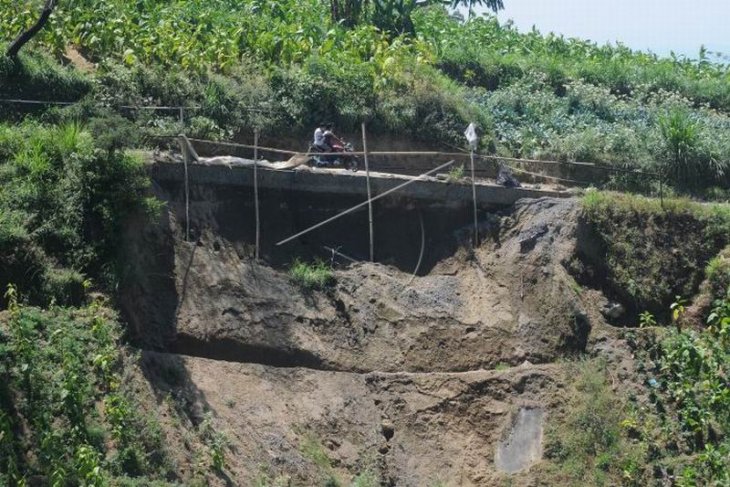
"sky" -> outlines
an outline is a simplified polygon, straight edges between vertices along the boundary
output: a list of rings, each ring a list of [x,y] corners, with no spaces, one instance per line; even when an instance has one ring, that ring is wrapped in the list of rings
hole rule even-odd
[[[660,55],[668,55],[671,51],[693,58],[698,57],[700,46],[704,45],[711,51],[719,51],[730,56],[730,0],[697,0],[693,2],[673,0],[504,0],[505,8],[498,16],[503,22],[512,19],[519,31],[529,31],[534,24],[543,33],[551,32],[594,41],[600,44],[619,41],[633,49],[648,50]]]

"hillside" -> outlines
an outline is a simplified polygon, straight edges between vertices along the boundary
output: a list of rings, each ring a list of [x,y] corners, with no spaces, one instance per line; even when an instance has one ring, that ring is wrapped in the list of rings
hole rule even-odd
[[[190,134],[208,138],[249,138],[255,126],[276,141],[284,134],[296,134],[300,151],[315,124],[331,119],[345,133],[356,130],[364,120],[375,134],[397,133],[408,138],[462,146],[462,128],[472,120],[482,126],[482,151],[526,158],[593,162],[662,174],[676,190],[722,195],[707,188],[727,188],[726,170],[730,160],[730,67],[704,58],[697,61],[661,58],[622,47],[599,46],[573,39],[519,33],[489,17],[477,18],[465,24],[449,16],[443,7],[416,8],[411,14],[415,32],[397,35],[375,29],[379,19],[364,18],[353,28],[331,23],[327,2],[245,2],[218,0],[209,2],[136,2],[88,0],[58,7],[36,45],[64,62],[87,58],[85,73],[57,73],[63,86],[39,89],[27,79],[35,74],[48,82],[56,77],[41,72],[56,69],[37,59],[24,73],[22,68],[0,67],[0,96],[66,100],[88,99],[90,107],[155,105],[191,107],[185,129]],[[0,13],[1,36],[7,41],[38,15],[32,8],[18,10],[13,1],[5,0]],[[123,110],[151,134],[177,134],[176,114]],[[657,182],[648,177],[602,172],[592,178],[613,188],[657,192]]]

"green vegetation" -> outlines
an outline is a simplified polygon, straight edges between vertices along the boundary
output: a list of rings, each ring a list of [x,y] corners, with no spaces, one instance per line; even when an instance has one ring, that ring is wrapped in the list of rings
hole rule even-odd
[[[379,477],[373,472],[368,470],[360,474],[355,477],[349,487],[376,487],[382,484]]]
[[[593,360],[569,364],[574,386],[570,393],[572,399],[558,420],[551,421],[546,432],[545,456],[551,461],[544,472],[555,483],[561,485],[649,485],[658,480],[675,478],[678,486],[725,485],[730,481],[730,397],[726,381],[730,374],[730,287],[715,301],[707,319],[707,326],[700,330],[669,327],[626,332],[626,337],[638,356],[639,371],[645,382],[645,388],[615,388],[616,379],[602,362]],[[646,327],[654,327],[657,323],[644,314]]]
[[[213,427],[211,415],[208,413],[203,421],[198,427],[198,433],[209,449],[212,468],[218,472],[223,472],[226,464],[226,453],[229,443],[227,436],[222,432],[217,430]]]
[[[462,165],[460,166],[453,166],[448,173],[447,177],[449,182],[459,182],[463,179],[465,175],[464,166]]]
[[[307,263],[298,259],[295,260],[290,269],[290,273],[291,279],[305,290],[323,290],[334,282],[334,278],[331,267],[324,262],[319,260],[312,264]]]
[[[77,122],[70,121],[59,125],[45,125],[30,121],[14,126],[0,124],[0,286],[16,283],[24,297],[35,303],[80,304],[86,277],[94,277],[102,284],[112,288],[121,273],[117,258],[117,248],[125,218],[152,205],[142,198],[148,184],[140,161],[120,152],[99,151],[90,132]]]
[[[80,309],[54,307],[46,311],[20,305],[15,288],[10,287],[7,294],[8,311],[0,317],[0,372],[2,379],[0,390],[0,481],[3,485],[22,485],[32,476],[47,485],[108,485],[112,479],[145,476],[149,479],[165,479],[169,472],[161,430],[156,421],[143,414],[122,374],[126,362],[134,359],[125,356],[119,345],[121,330],[113,313],[99,301]]]
[[[624,423],[638,442],[648,446],[646,464],[652,469],[677,478],[677,486],[726,485],[730,480],[730,395],[727,384],[730,371],[730,286],[723,295],[715,300],[707,320],[707,326],[701,330],[687,329],[681,331],[671,328],[649,330],[649,335],[629,333],[629,337],[639,356],[640,369],[647,382],[648,402],[637,402],[633,412]]]
[[[710,261],[706,269],[706,278],[710,287],[710,293],[713,297],[720,298],[723,292],[730,287],[730,246],[728,246],[717,256]]]
[[[707,205],[680,199],[666,199],[662,204],[659,200],[616,193],[608,193],[591,191],[583,199],[583,216],[596,232],[601,244],[601,262],[592,261],[594,279],[603,276],[609,292],[634,305],[637,310],[646,309],[656,313],[667,309],[676,296],[693,296],[705,276],[705,267],[724,248],[730,243],[730,205]]]
[[[0,55],[0,98],[14,98],[59,101],[76,101],[90,92],[92,88],[92,80],[84,76],[78,71],[62,67],[50,56],[36,53],[32,56],[22,56],[22,62],[16,62]],[[28,107],[0,105],[0,114],[4,117],[10,117],[27,112]]]
[[[656,195],[689,195],[727,201],[730,184],[730,66],[713,62],[705,51],[695,60],[668,58],[534,32],[522,34],[488,16],[461,21],[435,2],[282,1],[84,0],[60,3],[46,28],[16,61],[0,57],[0,97],[78,102],[70,107],[0,105],[0,289],[13,282],[0,323],[0,483],[10,486],[34,481],[51,485],[146,485],[174,478],[157,421],[147,418],[123,376],[135,362],[120,342],[121,330],[113,313],[98,301],[85,305],[92,285],[113,293],[124,272],[118,246],[124,221],[141,212],[154,212],[157,205],[143,197],[149,185],[141,163],[124,149],[160,143],[156,136],[179,134],[216,139],[241,137],[257,127],[267,136],[286,134],[303,140],[322,119],[335,121],[339,131],[356,131],[364,119],[373,135],[389,133],[446,145],[463,145],[463,127],[474,121],[484,134],[479,151],[502,156],[592,162],[616,170],[564,175],[592,181],[597,187]],[[653,478],[675,474],[681,485],[730,484],[730,396],[728,392],[730,332],[730,208],[671,197],[660,200],[590,191],[584,199],[584,217],[598,235],[601,259],[577,263],[582,278],[602,282],[609,294],[633,305],[643,330],[626,332],[635,345],[648,385],[647,400],[612,390],[613,377],[605,364],[591,360],[574,364],[572,395],[561,424],[553,423],[547,433],[548,474],[560,485],[646,485]],[[37,1],[0,0],[0,41],[7,42],[38,18]],[[712,297],[705,328],[656,328],[657,323],[679,322],[690,306],[675,297],[694,295],[705,277]],[[223,474],[229,440],[206,419],[194,428],[211,461],[198,464]],[[294,261],[290,278],[305,290],[324,289],[335,280],[327,263]],[[310,437],[300,448],[330,486],[341,484],[322,444]],[[188,106],[182,124],[175,113],[166,114],[126,108],[145,105]],[[82,73],[65,58],[69,47],[95,64]],[[352,481],[352,486],[377,486],[378,477],[367,469]],[[263,474],[257,485],[286,485],[290,479]],[[450,173],[451,180],[463,177],[462,167]],[[495,9],[499,1],[484,0]]]
[[[336,472],[332,461],[327,453],[323,444],[316,436],[311,433],[305,433],[300,446],[301,455],[314,464],[318,471],[322,481],[322,485],[326,487],[339,487],[345,485],[352,487],[376,487],[381,485],[380,477],[371,470],[367,469],[354,477],[350,483],[343,483]],[[268,486],[270,484],[263,483],[262,485]]]
[[[607,256],[604,270],[610,289],[617,293],[629,292],[635,303],[660,305],[669,300],[668,311],[658,318],[647,310],[637,317],[641,330],[624,332],[636,354],[638,369],[647,387],[611,393],[605,383],[606,372],[598,373],[586,365],[578,375],[578,392],[566,421],[553,424],[546,453],[558,464],[555,471],[577,485],[578,479],[589,478],[591,486],[621,481],[622,485],[647,485],[652,479],[676,479],[676,486],[724,485],[730,482],[730,392],[727,387],[730,374],[730,269],[727,244],[730,237],[730,208],[726,205],[706,205],[675,199],[663,202],[627,195],[591,192],[584,199],[584,216],[597,230]],[[694,296],[704,278],[695,304],[702,314],[693,320],[687,319],[691,306],[681,295]],[[618,462],[599,462],[603,452]],[[580,396],[590,390],[590,398]],[[677,326],[657,326],[670,323]]]
[[[657,193],[659,175],[676,190],[725,199],[730,173],[730,67],[713,62],[704,50],[696,61],[680,58],[665,59],[617,46],[599,46],[586,42],[532,32],[524,35],[490,17],[477,17],[464,22],[450,16],[444,6],[412,2],[371,2],[310,0],[277,2],[217,0],[208,2],[87,0],[60,4],[35,43],[59,57],[72,45],[99,66],[94,73],[83,76],[73,70],[59,68],[43,56],[28,54],[17,63],[0,62],[0,92],[77,100],[86,96],[95,105],[190,105],[185,130],[194,135],[225,139],[257,127],[269,134],[290,133],[303,138],[321,118],[333,120],[341,131],[356,130],[365,119],[372,134],[387,132],[461,146],[463,127],[472,120],[483,128],[482,151],[502,155],[597,162],[614,168],[655,172],[657,177],[621,172],[594,171],[589,179],[608,188]],[[14,0],[0,0],[0,40],[7,41],[37,18],[37,8],[18,9]],[[173,117],[125,110],[124,115],[136,121],[149,134],[176,134],[182,128]],[[487,2],[496,9],[499,2]]]
[[[546,433],[545,456],[552,461],[547,473],[556,485],[590,485],[594,486],[615,485],[619,482],[623,485],[645,485],[637,482],[643,454],[642,447],[634,444],[621,433],[621,421],[628,407],[626,401],[612,390],[609,383],[609,376],[605,363],[594,361],[584,361],[570,364],[570,376],[574,378],[571,394],[572,399],[565,412],[565,420],[551,422]]]

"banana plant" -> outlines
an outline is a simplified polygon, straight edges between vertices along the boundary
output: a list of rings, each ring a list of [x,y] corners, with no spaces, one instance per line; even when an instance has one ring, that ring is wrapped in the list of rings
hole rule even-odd
[[[451,8],[455,9],[460,6],[464,6],[468,8],[469,19],[473,18],[474,10],[475,6],[484,6],[496,12],[504,8],[503,0],[452,0],[446,3],[450,3]]]

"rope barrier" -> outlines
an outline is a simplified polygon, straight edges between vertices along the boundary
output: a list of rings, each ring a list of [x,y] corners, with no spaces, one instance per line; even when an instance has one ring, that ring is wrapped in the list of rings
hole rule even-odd
[[[256,149],[263,151],[270,152],[279,153],[287,155],[299,155],[305,153],[293,151],[288,150],[264,147],[258,147],[251,145],[238,143],[228,142],[220,142],[201,139],[190,138],[189,141],[195,142],[214,145],[219,145],[225,147],[236,147],[250,149]],[[337,153],[337,155],[341,155],[341,153]]]
[[[475,154],[476,158],[484,160],[551,165],[586,167],[609,172],[618,172],[642,175],[658,178],[658,174],[643,171],[619,168],[614,166],[605,166],[590,162],[570,161],[559,161],[515,158],[510,157],[480,154]],[[469,153],[465,152],[416,151],[368,151],[367,156],[407,156],[454,157],[465,158],[469,157]],[[221,142],[202,139],[189,139],[195,142],[226,147],[235,147],[253,149],[252,145],[229,142]],[[260,150],[288,155],[299,155],[310,154],[305,152],[265,147],[259,147]],[[341,152],[318,153],[317,156],[341,156]],[[365,151],[348,152],[348,155],[365,156]],[[389,169],[409,169],[409,167],[391,167]],[[476,169],[477,173],[485,170]]]
[[[355,206],[343,211],[336,215],[312,226],[300,232],[277,243],[276,246],[280,246],[304,235],[312,231],[368,205],[372,202],[382,198],[416,182],[421,181],[423,177],[428,176],[453,164],[454,161],[452,160],[415,178],[411,179],[388,190]]]
[[[34,100],[12,99],[0,99],[0,103],[9,104],[19,104],[42,105],[51,105],[68,106],[76,104],[77,102],[48,101]]]
[[[168,106],[140,105],[109,105],[97,104],[100,106],[106,106],[112,108],[134,110],[149,110],[172,111],[177,111],[182,109],[187,110],[200,110],[204,107],[193,105],[172,105]],[[11,99],[0,99],[0,103],[9,104],[49,105],[70,106],[80,103],[80,101],[75,101],[69,102],[65,101],[43,100]],[[265,113],[274,114],[279,112],[269,109],[264,109],[252,107],[238,107],[239,110],[251,112]]]
[[[615,172],[656,178],[661,180],[661,175],[649,172],[599,164],[593,162],[573,161],[562,161],[520,158],[482,154],[473,154],[481,160],[502,161],[517,163],[585,167],[608,172]],[[368,152],[368,156],[411,156],[434,157],[465,158],[469,156],[468,152],[462,150],[461,152],[426,151],[376,151]],[[111,105],[110,108],[131,110],[168,111],[180,111],[179,120],[184,123],[184,110],[201,110],[203,106],[193,105],[189,106],[175,105],[116,105]],[[49,105],[66,106],[76,105],[79,101],[32,100],[11,98],[9,99],[0,99],[0,103],[7,104]],[[249,149],[256,148],[251,145],[229,142],[223,142],[200,139],[190,139],[191,141],[229,147],[237,147]],[[305,152],[263,147],[259,147],[259,150],[292,156],[305,154]],[[245,111],[274,114],[278,112],[271,109],[252,107],[237,107]],[[338,156],[342,153],[331,152],[329,153],[317,153],[318,156]],[[570,182],[574,180],[549,176],[538,175],[542,177]],[[364,156],[366,152],[351,152],[350,155],[357,156]],[[155,138],[175,138],[175,136],[155,136]],[[528,171],[522,171],[527,174],[535,174]],[[588,184],[583,181],[579,184]],[[478,168],[476,172],[482,172]]]

